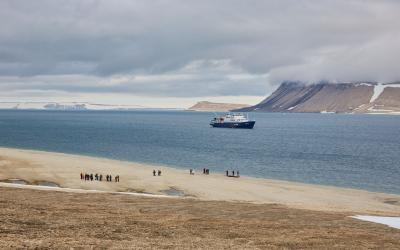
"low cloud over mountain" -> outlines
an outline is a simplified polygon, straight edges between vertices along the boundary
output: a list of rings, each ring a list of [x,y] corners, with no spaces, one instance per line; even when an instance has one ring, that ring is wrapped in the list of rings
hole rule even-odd
[[[396,1],[344,1],[296,1],[292,0],[274,1],[162,1],[110,1],[78,0],[65,2],[41,0],[35,1],[23,1],[13,0],[0,2],[0,90],[7,93],[9,98],[50,96],[74,98],[99,94],[120,94],[147,97],[172,97],[187,98],[209,96],[261,96],[271,92],[277,84],[285,80],[317,81],[321,80],[338,81],[375,81],[390,82],[400,79],[398,68],[400,61],[400,38],[399,19],[400,3]]]

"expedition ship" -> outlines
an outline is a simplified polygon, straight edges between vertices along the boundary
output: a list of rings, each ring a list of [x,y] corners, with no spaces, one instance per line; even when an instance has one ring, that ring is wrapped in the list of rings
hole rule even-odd
[[[255,122],[254,120],[250,120],[242,114],[238,113],[230,113],[223,116],[219,116],[215,117],[211,120],[210,124],[212,127],[225,128],[236,128],[251,129],[255,126]]]

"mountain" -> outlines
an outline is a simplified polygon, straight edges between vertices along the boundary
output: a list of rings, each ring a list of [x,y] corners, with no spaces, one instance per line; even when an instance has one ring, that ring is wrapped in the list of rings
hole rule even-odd
[[[196,104],[188,109],[190,111],[208,111],[227,112],[235,109],[239,109],[249,107],[249,105],[245,104],[222,103],[217,103],[205,101],[203,101],[196,103]]]
[[[250,107],[235,110],[235,111],[248,112],[252,111],[267,112],[317,112],[324,113],[328,112],[337,113],[351,113],[400,114],[400,83],[386,83],[364,82],[342,83],[334,83],[324,82],[313,84],[306,84],[299,82],[283,82],[277,90],[268,97],[258,104]]]

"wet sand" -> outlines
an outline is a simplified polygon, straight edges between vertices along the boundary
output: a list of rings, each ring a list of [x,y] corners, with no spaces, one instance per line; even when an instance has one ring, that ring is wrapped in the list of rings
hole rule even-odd
[[[249,177],[231,178],[225,177],[223,173],[212,173],[208,175],[200,174],[198,170],[195,175],[189,175],[189,171],[182,170],[161,166],[157,166],[99,158],[48,152],[4,148],[0,148],[0,180],[9,181],[13,179],[30,184],[52,185],[65,188],[108,191],[113,192],[136,192],[154,194],[173,195],[211,201],[222,201],[247,202],[259,204],[279,204],[292,208],[305,209],[317,211],[342,212],[400,216],[400,195],[377,193],[351,189],[306,184]],[[103,174],[103,181],[81,181],[80,172]],[[107,174],[120,175],[120,183],[104,181]],[[153,169],[162,170],[162,175],[154,177],[152,173]]]

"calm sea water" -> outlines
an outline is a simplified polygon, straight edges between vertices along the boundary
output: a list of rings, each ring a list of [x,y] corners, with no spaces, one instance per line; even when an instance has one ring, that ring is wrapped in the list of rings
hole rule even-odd
[[[400,116],[344,115],[256,113],[251,116],[257,120],[254,130],[243,130],[210,128],[208,123],[214,114],[177,111],[171,111],[89,112],[17,111],[0,111],[0,146],[41,150],[105,157],[115,159],[167,165],[185,169],[206,167],[213,171],[223,172],[227,169],[238,169],[243,175],[364,189],[374,191],[380,191],[400,194]]]

